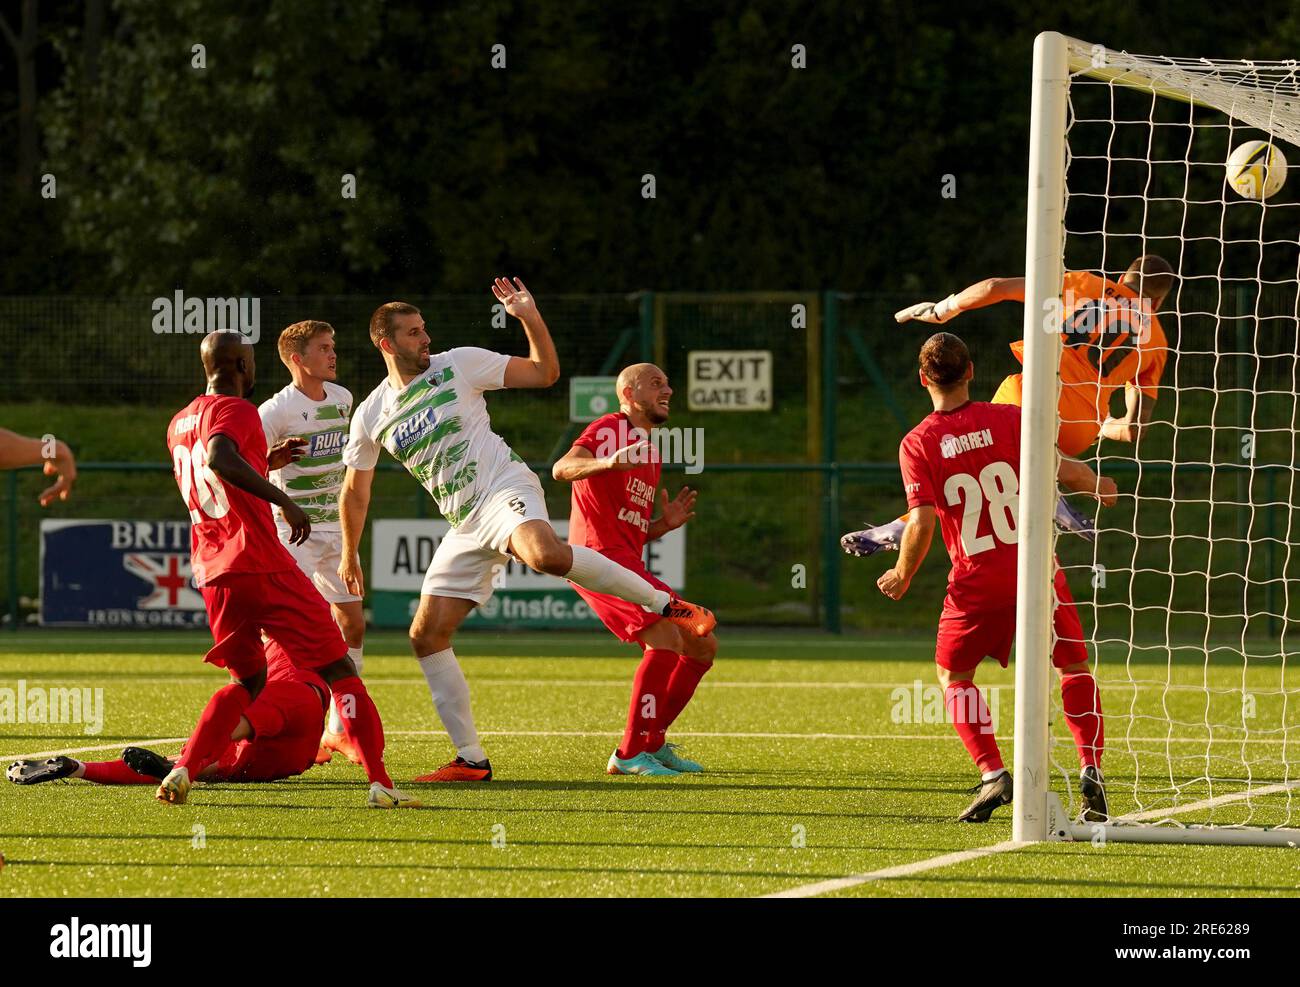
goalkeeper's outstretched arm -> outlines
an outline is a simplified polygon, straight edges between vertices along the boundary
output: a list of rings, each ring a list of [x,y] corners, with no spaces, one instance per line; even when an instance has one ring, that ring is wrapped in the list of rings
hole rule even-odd
[[[1005,301],[1024,301],[1024,277],[1006,278],[993,277],[974,284],[938,302],[921,302],[894,313],[898,323],[914,320],[935,324],[943,324],[964,311],[980,308]]]

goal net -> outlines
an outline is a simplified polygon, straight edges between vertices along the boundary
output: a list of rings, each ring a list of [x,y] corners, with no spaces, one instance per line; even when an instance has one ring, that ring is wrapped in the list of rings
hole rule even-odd
[[[1265,173],[1226,167],[1233,150],[1257,140],[1256,163],[1276,151],[1300,165],[1300,73],[1295,62],[1256,62],[1138,56],[1048,33],[1037,44],[1027,252],[1025,415],[1021,534],[1021,612],[1017,654],[1028,657],[1017,684],[1017,804],[1017,839],[1080,838],[1182,842],[1300,844],[1300,461],[1300,182],[1295,178],[1265,198],[1249,183]],[[1058,366],[1066,347],[1091,347],[1084,353],[1101,378],[1149,326],[1146,316],[1061,298],[1064,272],[1092,272],[1117,283],[1135,259],[1152,253],[1166,259],[1178,277],[1154,314],[1168,342],[1152,420],[1131,443],[1103,438],[1080,456],[1119,484],[1120,502],[1109,510],[1076,495],[1069,502],[1096,523],[1092,544],[1040,522],[1054,500],[1056,425],[1071,418]],[[1078,605],[1103,707],[1109,823],[1103,827],[1079,822],[1078,762],[1054,688],[1049,691],[1052,598],[1042,591],[1057,556]],[[1109,414],[1125,414],[1125,388],[1118,388]]]

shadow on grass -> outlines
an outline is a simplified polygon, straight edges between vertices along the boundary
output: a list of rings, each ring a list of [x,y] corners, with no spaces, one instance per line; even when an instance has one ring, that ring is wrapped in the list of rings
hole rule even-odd
[[[502,866],[407,863],[380,863],[364,864],[349,862],[348,869],[410,872],[474,872],[504,874],[537,873],[555,874],[626,875],[638,876],[657,875],[691,877],[766,878],[808,882],[843,877],[841,873],[762,871],[663,868],[647,867],[546,866],[542,865]],[[326,870],[337,865],[337,860],[312,863],[280,862],[247,863],[243,861],[226,863],[205,861],[174,863],[112,862],[75,860],[12,859],[8,862],[12,866],[96,867],[169,869],[298,870]],[[246,896],[244,890],[237,890],[231,895]]]

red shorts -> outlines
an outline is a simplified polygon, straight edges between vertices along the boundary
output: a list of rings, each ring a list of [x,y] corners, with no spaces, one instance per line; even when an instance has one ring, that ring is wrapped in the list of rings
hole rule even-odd
[[[318,669],[347,655],[347,647],[324,599],[299,568],[279,572],[227,574],[201,588],[215,645],[205,656],[205,661],[227,669],[238,679],[248,678],[266,667],[262,633],[285,653],[295,666]]]
[[[662,619],[661,615],[645,611],[641,606],[610,595],[595,592],[571,583],[579,595],[585,600],[602,623],[623,642],[635,643],[638,635],[648,627]],[[602,552],[601,554],[642,577],[659,589],[672,593],[672,588],[648,571],[642,559],[628,553]]]
[[[254,730],[254,737],[230,745],[217,763],[215,780],[237,782],[256,782],[277,780],[305,773],[314,763],[323,729],[328,694],[301,681],[277,681],[267,683],[244,713]]]
[[[967,613],[952,607],[950,600],[946,600],[938,628],[936,644],[936,663],[952,672],[968,672],[976,668],[985,657],[992,657],[1006,668],[1015,637],[1016,606]],[[1058,668],[1085,662],[1088,656],[1084,642],[1081,622],[1063,571],[1058,568],[1054,582],[1058,603],[1054,611],[1054,628],[1053,665]]]

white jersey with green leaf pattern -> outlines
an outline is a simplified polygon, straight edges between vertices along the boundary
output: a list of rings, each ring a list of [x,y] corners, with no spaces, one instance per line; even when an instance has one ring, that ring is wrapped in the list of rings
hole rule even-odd
[[[345,465],[362,470],[374,470],[382,447],[400,462],[434,498],[442,515],[454,527],[463,524],[486,498],[511,462],[523,462],[492,429],[483,392],[504,388],[504,372],[511,357],[476,347],[460,347],[432,355],[429,368],[401,389],[395,389],[386,378],[356,409],[344,458]]]
[[[270,474],[269,481],[289,494],[308,516],[314,531],[339,532],[339,495],[344,474],[343,453],[348,440],[352,395],[346,388],[329,381],[323,382],[325,397],[320,401],[313,400],[291,383],[258,407],[268,448],[291,436],[303,437],[308,443],[300,459]],[[279,507],[274,509],[277,525],[286,528]]]

